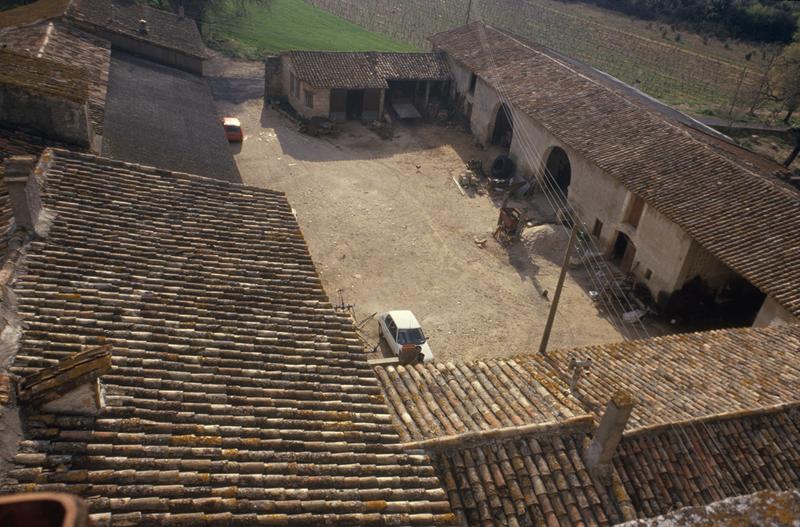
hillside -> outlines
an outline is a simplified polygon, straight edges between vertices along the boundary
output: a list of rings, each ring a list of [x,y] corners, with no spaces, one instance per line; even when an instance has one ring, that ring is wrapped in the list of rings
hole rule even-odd
[[[415,49],[413,45],[400,43],[389,37],[374,33],[307,3],[302,0],[273,0],[270,7],[255,5],[229,0],[206,14],[206,19],[202,26],[204,37],[208,45],[235,56],[251,58],[262,58],[265,54],[283,50],[296,49],[339,51],[379,50],[384,51],[410,51]]]
[[[309,0],[314,4],[371,30],[420,47],[428,47],[427,36],[477,19],[556,50],[607,72],[653,96],[694,113],[725,116],[733,109],[735,116],[743,117],[757,91],[764,71],[764,60],[770,52],[769,46],[718,40],[684,32],[662,24],[640,20],[592,5],[545,0],[462,0],[452,2],[421,0],[408,0],[400,4],[390,0],[373,0],[368,5],[358,0]]]

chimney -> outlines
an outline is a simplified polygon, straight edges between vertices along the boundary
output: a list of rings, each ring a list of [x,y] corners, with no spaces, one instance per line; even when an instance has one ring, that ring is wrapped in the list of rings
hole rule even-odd
[[[572,357],[567,369],[573,372],[570,381],[570,393],[575,394],[579,382],[582,377],[584,370],[590,369],[592,365],[592,360],[590,359],[580,361]]]
[[[179,6],[178,11],[179,18],[183,19],[184,17],[185,19],[185,10],[183,5],[182,2]]]
[[[37,160],[35,156],[13,156],[5,160],[4,166],[5,170],[4,179],[17,228],[26,230],[30,233],[35,233],[35,227],[42,209],[39,183],[34,172]]]
[[[604,414],[590,444],[585,453],[584,462],[590,474],[603,482],[607,481],[611,474],[613,455],[620,441],[627,422],[635,403],[633,398],[627,391],[618,391],[612,397],[607,406]]]
[[[139,33],[146,35],[149,31],[148,26],[146,19],[140,19],[139,22]]]

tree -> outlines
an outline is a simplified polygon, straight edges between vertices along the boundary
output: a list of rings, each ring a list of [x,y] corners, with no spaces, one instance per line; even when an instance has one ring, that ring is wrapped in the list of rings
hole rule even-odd
[[[800,42],[796,42],[785,47],[782,53],[773,63],[768,73],[769,91],[774,100],[780,103],[786,112],[784,122],[788,124],[794,112],[800,105]]]

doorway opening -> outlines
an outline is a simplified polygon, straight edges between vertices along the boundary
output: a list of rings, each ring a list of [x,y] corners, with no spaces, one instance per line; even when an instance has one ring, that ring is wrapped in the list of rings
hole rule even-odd
[[[571,165],[567,154],[561,147],[554,147],[551,151],[547,159],[546,166],[546,176],[561,192],[566,197],[568,194],[568,189],[571,182]]]
[[[622,232],[618,232],[617,237],[612,252],[612,261],[618,265],[623,272],[631,272],[636,253],[636,247],[627,235]]]
[[[359,120],[361,119],[364,106],[364,90],[347,90],[346,107],[347,120]]]
[[[513,137],[513,120],[510,107],[504,103],[498,108],[492,137],[491,144],[501,146],[505,148],[510,148]]]

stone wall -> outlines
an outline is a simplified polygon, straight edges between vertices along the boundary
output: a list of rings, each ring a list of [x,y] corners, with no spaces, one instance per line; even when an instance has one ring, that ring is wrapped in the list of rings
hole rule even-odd
[[[203,75],[203,68],[204,58],[188,54],[177,50],[156,45],[145,40],[135,38],[116,32],[103,30],[93,25],[76,23],[77,26],[110,42],[113,48],[145,58],[154,62],[186,71],[198,75]]]
[[[32,94],[21,88],[9,85],[0,85],[0,122],[22,126],[33,130],[46,137],[84,147],[91,147],[90,142],[94,136],[88,116],[87,104],[36,94]]]
[[[284,61],[289,59],[279,56],[270,56],[265,59],[265,87],[264,94],[265,100],[273,99],[283,97],[287,95],[283,81],[283,76],[282,74]]]
[[[298,114],[305,118],[320,117],[325,118],[329,118],[330,110],[330,89],[318,88],[312,86],[305,82],[298,79],[300,83],[299,97],[296,97],[291,88],[291,77],[295,72],[290,60],[285,60],[282,70],[282,77],[283,89],[290,104]],[[305,93],[307,90],[313,94],[313,107],[308,107],[305,103]]]
[[[762,326],[786,324],[795,324],[799,322],[798,318],[794,316],[771,297],[768,296],[765,300],[755,319],[753,326]]]

